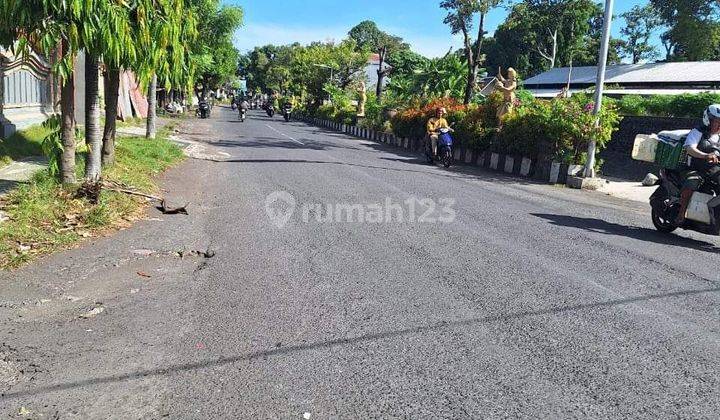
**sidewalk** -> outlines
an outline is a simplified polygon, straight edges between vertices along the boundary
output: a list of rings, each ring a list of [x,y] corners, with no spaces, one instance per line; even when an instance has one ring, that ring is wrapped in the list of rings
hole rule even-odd
[[[656,189],[656,186],[648,187],[642,185],[642,181],[629,181],[608,179],[609,182],[603,185],[598,191],[607,195],[619,198],[641,202],[648,203],[650,197]]]
[[[35,173],[46,168],[47,166],[47,160],[43,157],[29,157],[21,160],[13,162],[6,166],[0,169],[0,196],[4,195],[21,183],[29,181]]]

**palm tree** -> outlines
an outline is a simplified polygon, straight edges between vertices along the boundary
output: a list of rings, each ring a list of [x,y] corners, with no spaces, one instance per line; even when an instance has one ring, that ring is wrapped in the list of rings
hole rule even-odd
[[[137,23],[140,32],[138,54],[138,59],[135,68],[143,82],[148,85],[148,115],[146,127],[146,138],[155,138],[156,132],[156,93],[158,80],[161,79],[166,89],[172,86],[187,86],[192,79],[193,69],[189,48],[192,44],[197,34],[197,21],[192,13],[192,0],[167,0],[160,2],[152,0],[142,0],[148,4],[143,7],[144,15],[138,14]]]
[[[111,67],[116,68],[122,63],[131,60],[135,55],[135,45],[131,36],[130,19],[130,7],[112,2],[97,2],[93,17],[96,23],[92,35],[86,37],[84,44],[86,52],[85,91],[86,105],[85,120],[86,142],[88,149],[88,155],[85,168],[85,182],[98,182],[101,176],[104,150],[108,153],[104,145],[104,134],[110,130],[114,134],[114,126],[109,130],[101,130],[100,121],[99,69],[100,57]],[[114,114],[110,116],[114,125],[117,109],[117,96],[113,96],[114,107],[106,107],[106,123],[108,115],[108,109],[114,109]],[[110,156],[114,155],[114,148],[109,152]],[[114,136],[112,142],[114,146]]]

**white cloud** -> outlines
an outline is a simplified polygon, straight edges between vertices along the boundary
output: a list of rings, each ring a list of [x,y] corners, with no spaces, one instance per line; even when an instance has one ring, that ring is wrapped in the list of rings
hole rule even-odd
[[[251,51],[254,47],[270,44],[277,45],[285,45],[298,42],[304,45],[317,41],[339,41],[346,38],[351,27],[340,26],[314,27],[290,26],[285,25],[252,23],[243,27],[236,33],[234,43],[241,52]],[[428,57],[439,57],[445,55],[452,45],[457,50],[462,44],[462,39],[456,36],[447,38],[413,34],[406,34],[398,30],[398,35],[403,37],[405,41],[411,44],[413,50]]]

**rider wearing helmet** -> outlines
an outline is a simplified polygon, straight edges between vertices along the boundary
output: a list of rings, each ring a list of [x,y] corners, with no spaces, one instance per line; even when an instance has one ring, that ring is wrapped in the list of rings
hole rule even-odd
[[[685,215],[693,193],[699,189],[704,179],[712,179],[720,185],[720,160],[715,152],[714,148],[720,148],[720,103],[709,106],[704,112],[702,126],[691,131],[687,137],[684,145],[689,158],[690,171],[686,173],[680,200],[680,211],[676,220],[676,225],[682,225],[685,219]]]
[[[440,107],[436,109],[435,116],[429,119],[426,126],[427,131],[427,135],[430,141],[432,156],[437,156],[437,146],[440,133],[440,130],[450,128],[450,127],[445,117],[447,115],[447,111],[444,107]]]

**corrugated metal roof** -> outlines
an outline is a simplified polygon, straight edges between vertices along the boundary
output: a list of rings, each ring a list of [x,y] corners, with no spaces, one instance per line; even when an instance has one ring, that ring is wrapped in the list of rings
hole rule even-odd
[[[652,63],[608,66],[606,72],[606,84],[664,83],[679,83],[720,82],[720,61],[708,61],[702,62]],[[528,86],[534,85],[565,84],[568,80],[569,67],[555,68],[526,80],[524,84]],[[589,66],[585,67],[576,67],[572,69],[570,84],[591,84],[595,83],[597,72],[597,66]]]
[[[720,90],[706,89],[604,89],[604,95],[615,95],[619,96],[628,95],[671,95],[708,93],[720,93]],[[535,97],[540,98],[555,98],[561,93],[561,89],[531,89],[533,88],[527,90]],[[570,89],[570,94],[574,94],[589,91],[585,89]]]

